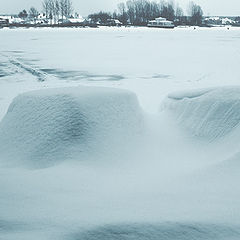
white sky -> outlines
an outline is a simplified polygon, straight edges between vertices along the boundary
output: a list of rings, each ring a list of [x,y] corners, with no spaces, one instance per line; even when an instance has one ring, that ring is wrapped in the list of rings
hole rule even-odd
[[[240,16],[240,0],[195,0],[195,2],[201,5],[204,11],[204,15],[229,15]],[[123,0],[72,0],[73,2],[75,11],[79,13],[84,16],[86,16],[91,13],[101,10],[108,11],[112,11],[117,8],[117,3]],[[41,0],[0,0],[0,13],[2,14],[13,13],[17,13],[24,9],[28,9],[32,6],[36,7],[40,12],[41,8]],[[185,10],[190,0],[175,0],[175,2],[178,2],[182,7]]]

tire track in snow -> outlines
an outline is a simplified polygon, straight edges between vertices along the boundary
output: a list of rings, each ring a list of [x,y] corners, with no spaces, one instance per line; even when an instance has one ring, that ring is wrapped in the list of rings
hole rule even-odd
[[[44,68],[40,69],[32,66],[30,64],[26,64],[26,63],[13,56],[6,55],[4,54],[0,54],[0,56],[1,56],[7,59],[7,62],[16,68],[29,73],[38,79],[39,82],[43,82],[49,79],[73,81],[83,80],[92,81],[119,81],[125,79],[125,77],[121,75],[107,74],[106,75],[102,74],[98,75],[99,74],[92,74],[87,72],[81,71],[66,71],[58,69],[52,69]]]
[[[7,59],[8,63],[15,67],[28,73],[29,73],[35,77],[36,77],[39,82],[43,82],[46,81],[49,76],[48,74],[44,72],[29,65],[25,64],[22,62],[18,60],[12,56],[7,55],[3,54],[1,54],[2,57]]]
[[[8,60],[10,61],[9,62],[15,66],[24,70],[36,77],[40,82],[46,81],[47,77],[47,74],[39,70],[25,64],[24,64],[18,60],[12,58]]]

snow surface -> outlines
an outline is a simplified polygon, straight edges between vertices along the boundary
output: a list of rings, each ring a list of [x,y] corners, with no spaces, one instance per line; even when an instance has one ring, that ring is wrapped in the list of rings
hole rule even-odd
[[[102,28],[94,29],[0,29],[0,120],[1,157],[0,176],[0,240],[33,240],[121,239],[189,239],[239,239],[240,214],[239,199],[239,129],[238,125],[240,41],[239,28],[176,28],[172,30],[140,28]],[[78,129],[84,125],[84,139],[72,133],[71,129]],[[85,95],[77,89],[87,89]],[[163,111],[159,112],[159,105],[164,106]],[[83,111],[87,121],[82,121]]]

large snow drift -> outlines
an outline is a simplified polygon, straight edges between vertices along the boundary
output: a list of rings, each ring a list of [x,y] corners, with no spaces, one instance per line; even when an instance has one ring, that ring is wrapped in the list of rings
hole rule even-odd
[[[235,128],[239,125],[240,119],[240,87],[224,87],[220,88],[215,88],[196,90],[182,92],[178,92],[174,93],[168,95],[163,104],[163,109],[170,111],[175,117],[178,121],[181,124],[195,136],[202,137],[211,140],[222,137],[230,133]]]
[[[109,88],[93,87],[76,87],[74,88],[64,88],[35,91],[22,94],[15,98],[10,106],[6,115],[0,124],[0,158],[7,160],[9,164],[15,159],[41,167],[51,165],[56,163],[56,161],[65,160],[76,156],[79,158],[88,156],[93,152],[111,152],[115,148],[120,146],[124,149],[124,143],[129,144],[132,137],[141,132],[143,125],[143,116],[135,95],[129,91]]]

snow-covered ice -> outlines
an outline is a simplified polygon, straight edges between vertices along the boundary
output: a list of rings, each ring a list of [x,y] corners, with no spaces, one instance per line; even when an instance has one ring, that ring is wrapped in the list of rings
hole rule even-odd
[[[38,240],[132,239],[196,240],[205,239],[238,240],[240,236],[239,177],[238,171],[240,146],[239,141],[239,98],[240,32],[238,28],[177,28],[173,30],[138,28],[103,28],[96,29],[0,29],[0,218],[0,239]]]

